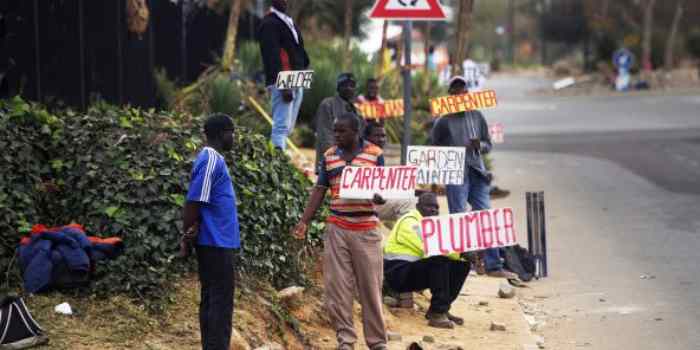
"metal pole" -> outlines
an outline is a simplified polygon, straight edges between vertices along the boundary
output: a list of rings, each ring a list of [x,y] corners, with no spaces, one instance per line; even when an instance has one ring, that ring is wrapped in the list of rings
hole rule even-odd
[[[42,102],[41,76],[40,41],[39,24],[39,15],[38,10],[39,4],[38,0],[34,0],[33,5],[34,15],[34,27],[35,55],[36,93],[36,97],[37,101]]]
[[[541,238],[541,245],[543,265],[543,276],[546,277],[548,276],[548,262],[547,251],[546,228],[545,210],[544,197],[544,192],[540,192],[539,195],[540,196],[539,201],[540,223],[541,235],[540,240]]]
[[[403,71],[404,91],[404,131],[402,141],[401,164],[405,166],[406,162],[407,148],[410,143],[411,131],[411,124],[412,106],[411,102],[412,98],[411,69],[411,55],[412,51],[411,46],[412,22],[407,20],[404,24],[403,34],[404,38],[404,44],[405,66]]]

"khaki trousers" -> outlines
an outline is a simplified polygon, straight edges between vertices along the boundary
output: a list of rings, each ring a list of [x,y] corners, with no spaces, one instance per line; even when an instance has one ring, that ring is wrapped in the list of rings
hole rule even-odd
[[[323,264],[324,284],[326,296],[326,308],[329,313],[335,330],[339,347],[348,346],[353,347],[357,340],[353,322],[353,301],[356,290],[362,309],[363,328],[366,344],[370,348],[387,343],[385,324],[382,309],[383,260],[381,243],[382,235],[378,230],[364,231],[355,231],[345,230],[333,224],[328,224],[324,240],[324,259]]]

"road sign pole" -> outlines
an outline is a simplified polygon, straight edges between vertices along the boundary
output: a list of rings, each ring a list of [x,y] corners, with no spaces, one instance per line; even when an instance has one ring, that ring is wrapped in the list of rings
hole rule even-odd
[[[408,20],[404,24],[403,32],[404,44],[405,66],[403,70],[404,96],[404,128],[402,141],[401,162],[402,165],[406,165],[407,152],[407,148],[410,143],[411,134],[412,100],[411,64],[411,55],[412,51],[411,47],[412,25],[412,21]]]

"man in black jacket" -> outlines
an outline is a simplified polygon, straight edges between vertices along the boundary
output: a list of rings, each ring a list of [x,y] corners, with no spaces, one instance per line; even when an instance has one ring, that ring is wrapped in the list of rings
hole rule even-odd
[[[258,35],[265,73],[266,84],[271,94],[273,123],[271,135],[271,141],[275,147],[284,150],[286,146],[286,140],[289,134],[293,130],[303,98],[303,88],[278,90],[275,85],[279,71],[298,70],[308,69],[310,63],[309,58],[304,48],[304,42],[300,31],[294,24],[293,19],[286,14],[287,6],[287,0],[272,0],[272,6],[269,13],[263,18]]]

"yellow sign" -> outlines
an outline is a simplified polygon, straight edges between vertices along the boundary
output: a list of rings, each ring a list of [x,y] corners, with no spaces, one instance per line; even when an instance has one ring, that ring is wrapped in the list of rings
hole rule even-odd
[[[430,101],[431,114],[436,117],[443,116],[443,115],[479,109],[492,108],[497,105],[497,100],[495,91],[491,90],[483,91],[458,95],[445,96],[432,99]]]
[[[387,100],[380,103],[374,102],[355,104],[356,107],[361,116],[367,119],[382,119],[402,116],[404,113],[404,107],[403,100],[399,99]]]

